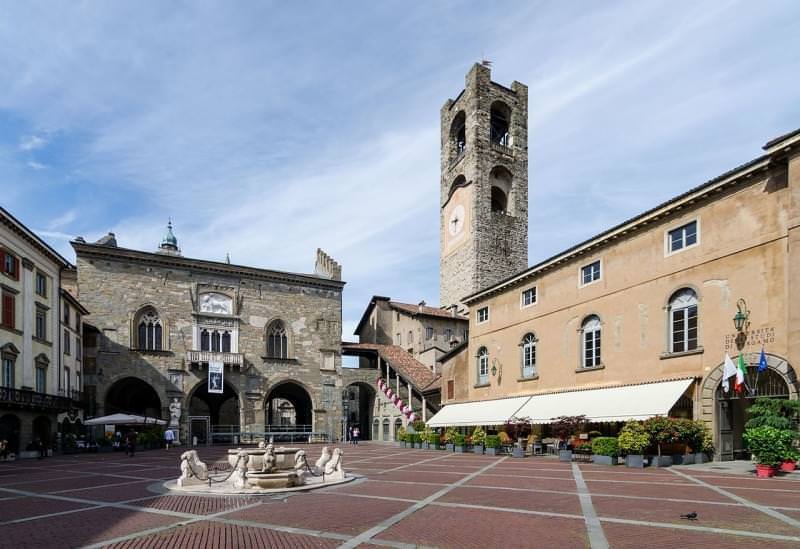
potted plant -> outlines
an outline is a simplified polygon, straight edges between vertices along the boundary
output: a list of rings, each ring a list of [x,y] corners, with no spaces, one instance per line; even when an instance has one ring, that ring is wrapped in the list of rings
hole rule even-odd
[[[432,429],[426,425],[419,433],[423,449],[430,449],[430,436],[432,432]]]
[[[439,435],[433,430],[429,430],[427,434],[428,449],[436,451],[439,439]]]
[[[444,437],[446,447],[447,451],[454,452],[454,441],[455,437],[458,433],[454,427],[448,427],[445,432]]]
[[[570,446],[567,441],[576,433],[583,430],[583,426],[587,423],[585,415],[579,415],[577,416],[561,416],[552,419],[553,422],[551,426],[555,435],[561,441],[559,445],[559,461],[572,462],[572,451]]]
[[[800,457],[800,453],[794,448],[790,446],[783,457],[783,460],[780,466],[780,470],[783,472],[793,472],[796,468],[796,463]]]
[[[618,439],[615,437],[606,437],[598,436],[593,439],[591,443],[592,451],[592,462],[604,465],[615,465],[617,461],[617,457],[619,453]]]
[[[405,448],[406,446],[406,431],[405,427],[401,426],[397,429],[396,435],[396,439],[400,447]]]
[[[790,431],[765,425],[764,426],[746,429],[743,435],[745,444],[755,457],[757,463],[756,468],[757,478],[768,478],[774,476],[778,465],[782,462],[790,447],[793,436]]]
[[[618,439],[618,449],[621,454],[625,455],[625,463],[627,467],[640,468],[644,467],[644,457],[643,452],[650,444],[650,436],[640,422],[632,421],[626,423],[620,432]]]
[[[652,464],[657,467],[666,467],[672,465],[672,455],[662,455],[662,445],[667,444],[674,444],[678,439],[678,433],[675,424],[675,420],[662,416],[655,416],[644,421],[644,427],[650,436],[652,441],[656,443],[657,455],[652,457]]]
[[[416,431],[413,435],[414,441],[414,448],[418,449],[422,449],[422,437],[420,433]]]
[[[483,454],[486,441],[486,433],[481,426],[477,426],[473,431],[472,436],[473,453],[477,454]]]
[[[486,455],[496,456],[500,447],[500,437],[496,435],[487,435],[485,438],[485,451]]]
[[[454,437],[453,442],[454,440],[454,449],[455,453],[464,453],[465,447],[465,438],[463,434],[457,433]]]

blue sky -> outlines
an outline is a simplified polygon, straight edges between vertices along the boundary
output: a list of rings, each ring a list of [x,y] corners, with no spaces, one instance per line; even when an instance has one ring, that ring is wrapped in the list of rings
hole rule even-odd
[[[438,303],[439,109],[444,101],[459,94],[470,65],[485,56],[494,62],[493,80],[508,86],[514,79],[529,85],[530,264],[541,260],[754,157],[766,140],[800,126],[800,2],[771,0],[760,2],[297,2],[0,2],[0,203],[69,258],[75,258],[67,241],[79,234],[92,241],[113,230],[121,246],[154,251],[171,216],[184,255],[234,263],[311,273],[317,246],[344,264],[344,338],[348,337],[372,294],[413,302]]]

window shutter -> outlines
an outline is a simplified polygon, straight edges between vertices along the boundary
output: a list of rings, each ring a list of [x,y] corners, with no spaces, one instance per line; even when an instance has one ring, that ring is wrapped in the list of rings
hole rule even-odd
[[[14,298],[12,295],[4,294],[2,299],[3,311],[2,321],[5,326],[12,328],[14,328],[14,319],[15,315],[14,306]]]
[[[15,257],[14,258],[14,278],[15,280],[19,280],[20,274],[20,265],[19,258]]]

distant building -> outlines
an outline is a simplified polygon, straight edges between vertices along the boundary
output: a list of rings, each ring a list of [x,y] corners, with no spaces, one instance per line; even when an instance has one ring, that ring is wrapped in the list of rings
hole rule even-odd
[[[73,268],[71,264],[7,211],[0,207],[0,439],[8,440],[12,451],[19,452],[38,439],[48,446],[55,445],[59,414],[79,418],[77,410],[81,405],[80,319],[75,313],[85,314],[86,310],[72,297],[61,289],[62,276]]]

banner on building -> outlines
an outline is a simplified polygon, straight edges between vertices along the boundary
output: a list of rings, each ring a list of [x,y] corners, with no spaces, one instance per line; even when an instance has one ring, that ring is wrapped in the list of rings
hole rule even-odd
[[[209,362],[208,391],[208,393],[223,393],[224,371],[224,364],[221,362]]]

